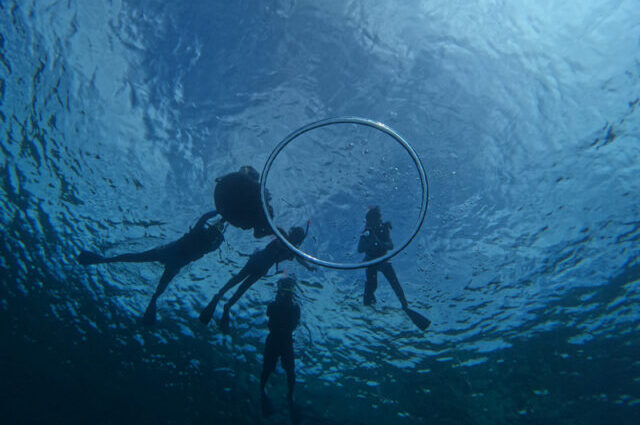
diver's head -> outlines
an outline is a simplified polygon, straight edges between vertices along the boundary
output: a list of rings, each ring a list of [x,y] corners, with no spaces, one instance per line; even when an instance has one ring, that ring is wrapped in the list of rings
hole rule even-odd
[[[380,209],[378,206],[374,206],[369,208],[369,210],[366,215],[366,221],[367,225],[376,225],[380,223],[381,221],[381,214]]]
[[[292,277],[286,277],[279,280],[277,284],[277,298],[289,298],[293,296],[296,280]]]
[[[248,176],[252,179],[257,180],[259,180],[259,173],[251,166],[246,165],[241,167],[240,168],[239,172]]]
[[[288,235],[288,239],[290,243],[297,247],[301,244],[304,239],[306,235],[306,233],[303,228],[298,226],[293,226],[295,227],[290,228]]]

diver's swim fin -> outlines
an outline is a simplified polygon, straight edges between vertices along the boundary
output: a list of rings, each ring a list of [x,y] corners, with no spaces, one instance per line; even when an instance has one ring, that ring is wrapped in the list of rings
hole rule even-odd
[[[199,316],[199,320],[205,325],[207,325],[211,319],[213,315],[213,309],[208,306],[201,312]]]
[[[427,329],[430,325],[431,321],[419,313],[407,307],[405,311],[411,320],[416,326],[422,330],[423,330]]]
[[[262,413],[263,417],[268,417],[274,414],[275,411],[273,406],[269,397],[265,394],[266,395],[263,395],[261,399],[262,409]]]
[[[155,303],[153,302],[148,305],[148,306],[141,320],[142,323],[149,326],[153,325],[157,322],[156,311],[157,308]]]
[[[217,293],[213,298],[211,302],[204,308],[199,317],[199,320],[205,325],[207,325],[213,317],[215,310],[220,298],[220,293]]]
[[[225,311],[218,322],[218,326],[220,330],[223,334],[228,335],[230,332],[229,319],[229,315],[227,310],[225,310]]]
[[[294,403],[293,402],[290,406],[290,417],[292,425],[299,425],[302,421],[302,413],[298,405]]]
[[[82,265],[84,265],[95,264],[104,262],[104,258],[100,255],[87,251],[82,251],[77,257],[77,261]]]

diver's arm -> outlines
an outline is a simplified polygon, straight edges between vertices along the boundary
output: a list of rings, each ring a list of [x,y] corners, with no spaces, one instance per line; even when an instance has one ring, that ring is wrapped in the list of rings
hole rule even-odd
[[[285,275],[286,278],[286,267],[284,270],[280,271],[279,268],[279,262],[277,262],[275,263],[276,269],[274,274],[277,274],[284,273]]]
[[[208,220],[218,215],[218,213],[215,209],[206,213],[200,217],[194,228],[195,229],[201,229],[205,224]]]
[[[368,242],[370,231],[367,229],[360,238],[358,246],[358,252],[360,253],[365,252],[367,247],[369,243]]]
[[[318,270],[314,267],[309,265],[304,259],[299,256],[296,256],[295,258],[297,262],[310,271],[315,271]]]
[[[301,314],[299,305],[296,302],[294,309],[294,324],[293,329],[294,329],[299,325],[300,319]]]

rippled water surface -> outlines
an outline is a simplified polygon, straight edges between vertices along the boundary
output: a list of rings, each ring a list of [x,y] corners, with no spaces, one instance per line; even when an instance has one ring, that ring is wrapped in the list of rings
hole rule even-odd
[[[211,296],[267,241],[230,227],[220,250],[183,269],[158,302],[158,323],[151,328],[138,322],[163,270],[159,264],[118,264],[84,268],[74,260],[81,248],[111,254],[147,249],[176,239],[210,208],[215,178],[249,164],[261,170],[274,146],[294,129],[316,120],[343,115],[364,116],[392,126],[416,148],[429,177],[429,213],[416,239],[392,261],[412,307],[432,319],[430,330],[421,333],[405,316],[389,285],[381,277],[375,307],[363,307],[364,270],[306,270],[292,261],[286,269],[298,276],[302,322],[295,335],[298,400],[309,424],[635,424],[640,408],[640,8],[635,0],[553,1],[267,1],[7,1],[0,3],[0,243],[1,415],[3,423],[286,424],[285,379],[281,371],[271,378],[271,393],[280,412],[270,419],[260,418],[258,385],[266,327],[265,305],[273,299],[276,275],[259,281],[232,310],[232,336],[223,336],[214,325],[205,328],[196,318]],[[358,262],[355,249],[368,205],[380,205],[397,243],[407,238],[418,214],[420,183],[409,156],[392,140],[370,130],[346,126],[323,129],[299,139],[281,154],[269,177],[277,216],[287,225],[312,221],[304,248],[316,255]]]

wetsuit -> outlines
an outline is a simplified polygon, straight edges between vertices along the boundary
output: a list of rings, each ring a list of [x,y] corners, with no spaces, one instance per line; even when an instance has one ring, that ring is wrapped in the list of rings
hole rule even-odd
[[[300,306],[294,302],[290,293],[284,295],[279,292],[275,301],[269,304],[267,310],[269,333],[266,340],[263,358],[263,365],[260,382],[262,407],[263,415],[268,416],[272,413],[273,408],[265,390],[268,378],[275,369],[278,357],[287,376],[288,392],[288,401],[292,423],[298,424],[301,418],[299,410],[294,403],[293,394],[295,383],[295,364],[292,335],[300,320]]]
[[[201,258],[206,254],[217,249],[225,239],[219,226],[204,227],[207,221],[216,215],[215,210],[201,216],[196,225],[179,239],[170,243],[143,252],[123,254],[112,257],[104,257],[85,251],[78,256],[78,261],[84,265],[91,264],[121,262],[159,262],[169,269],[179,269],[192,262]]]
[[[267,310],[267,315],[269,318],[268,325],[270,332],[267,337],[264,352],[264,356],[262,376],[265,383],[268,377],[274,370],[279,357],[281,364],[287,374],[289,382],[295,382],[293,342],[292,334],[299,322],[300,318],[300,308],[298,304],[294,302],[289,298],[274,301],[269,304]]]
[[[217,215],[217,211],[211,211],[201,216],[195,226],[178,240],[143,252],[123,254],[112,257],[105,257],[86,251],[81,252],[78,258],[78,262],[83,265],[119,262],[161,262],[165,268],[154,293],[144,314],[143,321],[147,323],[153,323],[156,319],[156,302],[158,298],[166,289],[171,281],[184,266],[201,258],[206,254],[219,248],[224,240],[223,227],[221,220],[209,227],[205,226],[207,221]]]
[[[200,321],[205,324],[209,322],[213,316],[217,304],[224,294],[233,287],[240,284],[236,291],[224,306],[224,310],[219,324],[222,332],[228,332],[229,316],[229,310],[250,287],[261,278],[266,275],[272,266],[284,261],[295,259],[302,265],[308,269],[313,270],[313,268],[304,262],[301,258],[294,255],[285,244],[278,239],[274,239],[263,249],[252,254],[244,267],[225,284],[214,296],[211,301],[202,312],[200,316]],[[302,243],[302,238],[298,243]]]
[[[181,268],[188,264],[201,258],[208,253],[218,249],[224,240],[224,236],[221,229],[222,227],[221,223],[217,223],[205,229],[205,224],[208,219],[215,216],[215,212],[211,212],[202,216],[193,228],[179,239],[166,245],[154,249],[149,252],[155,252],[158,259],[149,261],[158,261],[169,267]]]
[[[391,224],[388,222],[380,223],[373,226],[368,226],[364,234],[361,236],[358,247],[358,252],[365,252],[365,262],[385,255],[389,250],[393,249],[393,245],[390,235]],[[375,293],[378,281],[377,276],[378,272],[382,272],[385,277],[389,282],[401,303],[404,309],[407,307],[407,302],[402,288],[390,261],[383,262],[366,268],[366,277],[364,297],[364,305],[370,305],[375,303]]]

